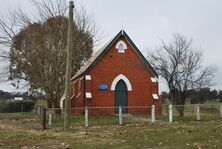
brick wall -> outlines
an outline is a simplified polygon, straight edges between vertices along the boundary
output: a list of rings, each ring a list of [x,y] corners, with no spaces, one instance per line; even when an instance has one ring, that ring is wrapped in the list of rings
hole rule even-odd
[[[158,83],[152,82],[150,78],[154,76],[151,71],[147,68],[140,58],[132,48],[129,44],[124,37],[120,37],[120,39],[115,43],[111,47],[100,61],[93,67],[92,67],[88,73],[91,77],[91,80],[86,80],[85,84],[85,88],[87,92],[92,92],[92,98],[86,100],[86,106],[91,107],[95,107],[114,106],[115,102],[115,91],[111,91],[111,85],[113,81],[118,75],[122,74],[127,77],[130,82],[132,87],[132,91],[128,91],[128,106],[149,106],[153,104],[154,100],[151,94],[158,94]],[[107,109],[99,110],[98,109],[89,111],[89,113],[96,115],[110,114],[114,114],[114,109]],[[119,40],[123,40],[126,44],[127,48],[124,53],[119,53],[117,49],[115,48],[116,44]],[[128,113],[138,113],[146,114],[150,112],[145,109],[133,109],[129,108]],[[98,91],[98,84],[108,84],[108,91]],[[156,112],[159,113],[161,112],[161,104],[160,100],[156,100],[155,104],[156,106]],[[77,106],[78,101],[73,102],[73,106]],[[82,98],[78,100],[83,100]]]

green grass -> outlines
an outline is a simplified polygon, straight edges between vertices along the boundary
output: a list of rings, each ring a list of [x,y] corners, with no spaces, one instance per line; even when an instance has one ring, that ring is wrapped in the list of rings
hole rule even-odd
[[[41,100],[37,100],[37,101],[36,105],[43,106],[43,107],[47,107],[47,101],[42,99]]]
[[[210,111],[211,106],[207,106],[201,109],[201,120],[196,122],[196,117],[194,114],[194,110],[192,106],[186,106],[185,117],[179,117],[174,108],[173,124],[168,124],[168,117],[165,110],[162,115],[156,116],[157,122],[153,124],[142,121],[138,122],[123,118],[123,126],[118,126],[118,116],[111,115],[109,116],[89,116],[89,128],[84,128],[84,115],[78,116],[71,116],[71,129],[65,133],[63,130],[63,116],[56,118],[53,114],[52,121],[52,129],[43,130],[31,126],[39,123],[37,116],[34,112],[22,113],[0,113],[0,148],[20,148],[25,146],[28,148],[36,147],[45,148],[117,148],[164,148],[169,149],[173,148],[178,149],[189,148],[193,149],[200,148],[222,148],[222,122],[216,105],[215,112]],[[151,118],[149,116],[143,115],[143,117]],[[47,118],[49,113],[53,113],[52,111],[48,111]]]
[[[150,123],[133,124],[129,124],[122,126],[113,125],[103,126],[92,126],[88,128],[80,127],[75,127],[69,131],[65,132],[61,129],[35,130],[29,130],[20,127],[1,124],[0,127],[0,144],[2,144],[1,148],[20,148],[26,146],[29,148],[33,147],[48,148],[65,148],[69,146],[69,148],[163,148],[182,149],[187,148],[191,149],[202,148],[222,148],[222,128],[221,121],[211,121],[209,122],[201,122],[179,123],[170,124],[166,123],[148,124]]]
[[[177,115],[173,115],[173,121],[176,122],[189,122],[198,121],[195,119],[197,119],[195,115],[188,115],[181,117]],[[214,121],[221,119],[219,115],[218,113],[218,115],[214,114],[204,114],[203,116],[203,113],[200,117],[200,122],[206,122],[216,120]],[[160,116],[156,116],[156,120],[163,121],[163,122],[167,122],[169,121],[169,117],[166,115],[158,115]]]
[[[111,115],[109,116],[89,116],[88,123],[90,126],[94,126],[109,125],[118,125],[119,121],[118,116]],[[85,118],[84,115],[79,115],[81,116],[71,116],[70,121],[70,123],[71,127],[76,126],[84,126],[85,122]],[[57,117],[52,118],[52,127],[56,128],[57,127],[63,127],[64,125],[64,117],[62,116],[55,118]],[[125,118],[123,118],[123,124],[126,124],[133,123],[133,121],[129,119]]]
[[[35,112],[33,111],[31,112],[25,112],[11,113],[0,113],[0,120],[12,120],[15,119],[13,120],[24,119],[32,119],[37,118],[37,116]]]
[[[36,114],[32,111],[27,113],[0,113],[0,148],[20,148],[25,146],[29,148],[35,147],[46,148],[121,148],[173,148],[178,149],[189,148],[222,148],[222,121],[219,117],[219,114],[213,114],[205,113],[201,114],[201,120],[196,122],[196,116],[189,113],[185,114],[185,117],[180,117],[175,113],[173,118],[174,122],[171,124],[168,123],[168,116],[166,115],[157,116],[156,118],[158,121],[154,124],[143,122],[138,122],[123,118],[123,126],[118,126],[118,116],[111,115],[109,116],[89,116],[89,128],[84,128],[84,115],[78,116],[71,116],[71,130],[64,132],[63,129],[63,116],[56,118],[53,116],[51,129],[43,130],[37,128],[39,127],[31,127],[34,125],[39,124]],[[151,117],[147,115],[148,118]]]

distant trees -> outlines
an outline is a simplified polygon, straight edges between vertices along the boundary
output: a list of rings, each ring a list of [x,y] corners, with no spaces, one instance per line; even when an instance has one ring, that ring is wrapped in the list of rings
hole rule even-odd
[[[216,100],[218,96],[218,93],[216,89],[215,89],[211,91],[209,95],[209,99],[212,100]]]
[[[218,101],[218,99],[221,103],[222,101],[222,90],[217,91],[216,89],[211,90],[209,87],[204,87],[206,88],[191,89],[187,90],[187,96],[186,100],[189,101],[190,101],[191,104],[203,104],[208,101]],[[169,93],[165,92],[161,92],[161,94],[160,95],[163,101],[164,104],[166,100],[170,98],[169,95]]]
[[[222,101],[222,90],[220,90],[218,94],[218,98],[221,103]]]
[[[202,104],[206,102],[207,101],[214,101],[218,98],[218,94],[217,90],[213,89],[215,90],[210,90],[210,88],[206,87],[207,88],[194,89],[188,90],[188,97],[186,98],[190,99],[190,103],[193,104],[201,103]]]
[[[65,74],[67,38],[68,24],[68,20],[67,16],[68,12],[68,8],[66,4],[67,1],[59,0],[44,0],[41,2],[33,0],[33,4],[37,11],[37,15],[34,16],[39,19],[33,21],[33,19],[23,12],[15,11],[17,12],[12,13],[8,20],[0,19],[0,44],[10,47],[10,51],[5,54],[1,57],[9,60],[10,64],[8,68],[9,74],[9,80],[19,79],[20,80],[25,80],[29,85],[32,90],[41,89],[46,95],[48,101],[52,102],[55,108],[59,108],[59,102],[61,97],[64,92],[64,84]],[[74,43],[72,65],[72,76],[91,55],[96,34],[96,30],[93,22],[83,9],[82,11],[75,11],[74,15],[73,32],[74,37],[72,42]]]
[[[166,82],[169,89],[169,94],[172,104],[181,106],[175,106],[180,116],[183,116],[184,112],[184,107],[185,101],[188,96],[188,89],[196,89],[209,86],[212,84],[212,80],[216,69],[212,66],[207,67],[203,68],[201,61],[202,55],[200,51],[196,50],[192,47],[192,40],[187,38],[180,34],[176,34],[172,36],[174,40],[167,44],[163,40],[159,49],[157,49],[153,52],[148,55],[148,58],[154,68],[157,72]]]
[[[166,101],[171,97],[169,97],[169,93],[165,92],[167,91],[162,91],[164,92],[161,92],[160,97],[161,95],[162,102],[163,104],[167,102]]]
[[[13,99],[13,95],[12,94],[8,92],[4,92],[3,90],[0,90],[0,100],[2,100]]]

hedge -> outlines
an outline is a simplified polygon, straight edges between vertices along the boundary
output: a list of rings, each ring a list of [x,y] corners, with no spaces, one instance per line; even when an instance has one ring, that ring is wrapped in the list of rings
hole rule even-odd
[[[29,112],[33,110],[36,103],[36,101],[30,100],[15,101],[11,100],[6,100],[8,101],[0,101],[0,112],[2,113],[6,113],[21,112]]]

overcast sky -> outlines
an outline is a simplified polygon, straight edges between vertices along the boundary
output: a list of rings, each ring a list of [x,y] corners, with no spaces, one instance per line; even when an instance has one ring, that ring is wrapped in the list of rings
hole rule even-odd
[[[203,50],[203,62],[206,66],[212,64],[218,67],[218,70],[215,77],[215,81],[216,85],[211,88],[222,89],[222,79],[219,77],[222,76],[222,8],[222,0],[136,0],[75,0],[77,7],[82,6],[86,8],[89,14],[91,14],[94,18],[96,25],[104,35],[101,44],[111,39],[123,28],[128,34],[144,55],[146,56],[146,50],[151,49],[160,44],[160,40],[171,41],[173,33],[181,33],[189,38],[193,38],[194,46]],[[20,8],[29,13],[33,13],[33,8],[29,0],[0,0],[0,16],[7,14],[8,10],[14,10]],[[0,83],[0,90],[12,90],[12,88],[7,84]],[[165,89],[161,80],[160,85],[161,91]]]

